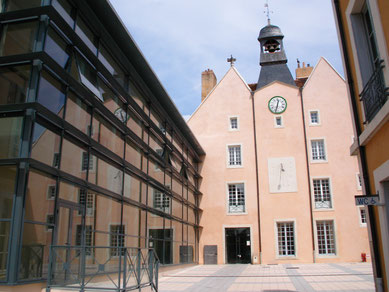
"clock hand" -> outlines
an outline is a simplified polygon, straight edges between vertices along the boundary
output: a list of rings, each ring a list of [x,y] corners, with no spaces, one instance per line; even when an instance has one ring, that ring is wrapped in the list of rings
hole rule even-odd
[[[277,112],[279,101],[279,99],[277,99],[277,102],[275,111]]]

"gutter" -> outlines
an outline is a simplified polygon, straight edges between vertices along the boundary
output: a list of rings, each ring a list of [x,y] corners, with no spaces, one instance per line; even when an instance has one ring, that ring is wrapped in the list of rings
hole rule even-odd
[[[358,139],[361,134],[360,120],[358,115],[357,104],[355,99],[356,95],[354,89],[354,82],[350,65],[350,60],[345,39],[345,34],[339,0],[333,0],[334,7],[336,14],[336,18],[338,26],[340,38],[341,47],[343,55],[344,64],[346,71],[347,79],[350,95],[350,99],[352,107],[352,115],[354,119],[354,123],[357,137],[357,145],[359,161],[361,168],[364,185],[365,195],[371,195],[371,186],[368,171],[365,147],[360,145]],[[375,274],[377,289],[378,291],[382,291],[382,264],[379,251],[379,238],[377,232],[377,223],[374,214],[373,206],[369,205],[368,207],[369,225],[371,234],[373,257],[373,266]]]

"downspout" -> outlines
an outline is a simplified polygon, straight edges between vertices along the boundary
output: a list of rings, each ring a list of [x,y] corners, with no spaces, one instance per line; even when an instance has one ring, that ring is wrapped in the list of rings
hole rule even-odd
[[[362,131],[361,130],[356,101],[355,98],[354,83],[350,66],[349,56],[345,39],[345,35],[340,8],[339,0],[333,0],[337,19],[343,56],[346,72],[348,85],[351,97],[350,99],[352,107],[354,122],[356,131],[360,164],[362,169],[364,185],[365,187],[365,195],[371,195],[370,181],[368,172],[366,155],[365,151],[365,147],[359,144],[359,137]],[[373,267],[375,272],[377,289],[382,289],[382,277],[381,260],[379,254],[378,243],[379,241],[377,231],[377,223],[374,214],[373,206],[368,206],[369,223],[371,235],[373,256]]]
[[[303,127],[304,137],[305,149],[306,161],[307,177],[308,181],[309,199],[310,216],[311,226],[312,245],[313,257],[313,263],[317,262],[316,261],[316,251],[315,247],[314,230],[313,208],[312,207],[312,196],[311,179],[309,163],[308,150],[306,127],[304,111],[303,92],[303,87],[300,87],[299,90],[301,102],[302,116]]]
[[[260,215],[260,199],[259,194],[260,196],[259,187],[259,175],[257,147],[256,128],[255,114],[254,97],[254,92],[252,91],[250,92],[251,96],[252,104],[253,124],[254,149],[255,155],[255,161],[256,181],[256,186],[257,204],[257,208],[258,228],[259,250],[259,262],[261,265],[262,261],[262,257],[261,238],[261,233],[260,222],[261,224]]]

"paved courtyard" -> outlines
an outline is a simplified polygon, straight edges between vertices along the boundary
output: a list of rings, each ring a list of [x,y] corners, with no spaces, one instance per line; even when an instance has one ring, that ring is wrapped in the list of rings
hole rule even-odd
[[[281,292],[298,291],[319,291],[323,292],[336,291],[350,291],[371,292],[375,291],[371,264],[367,263],[340,263],[338,264],[312,264],[258,265],[200,265],[175,271],[163,273],[160,277],[159,284],[160,292],[174,292],[178,291],[195,292],[205,292],[210,291],[215,292],[236,291],[234,292],[247,291],[260,291],[264,292],[277,291]]]

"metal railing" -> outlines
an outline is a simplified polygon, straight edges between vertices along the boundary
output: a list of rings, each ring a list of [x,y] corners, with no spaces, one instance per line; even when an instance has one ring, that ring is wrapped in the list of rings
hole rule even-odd
[[[376,68],[360,95],[360,98],[363,103],[364,107],[365,118],[367,122],[370,122],[378,112],[383,106],[387,100],[389,95],[389,88],[385,87],[385,83],[382,69],[384,68],[383,60],[381,59]]]
[[[125,247],[67,246],[51,246],[50,253],[47,287],[46,291],[48,292],[52,289],[59,289],[74,290],[83,292],[89,290],[116,291],[120,292],[137,290],[141,291],[142,288],[149,286],[155,291],[158,291],[158,277],[159,261],[158,257],[153,249]]]

